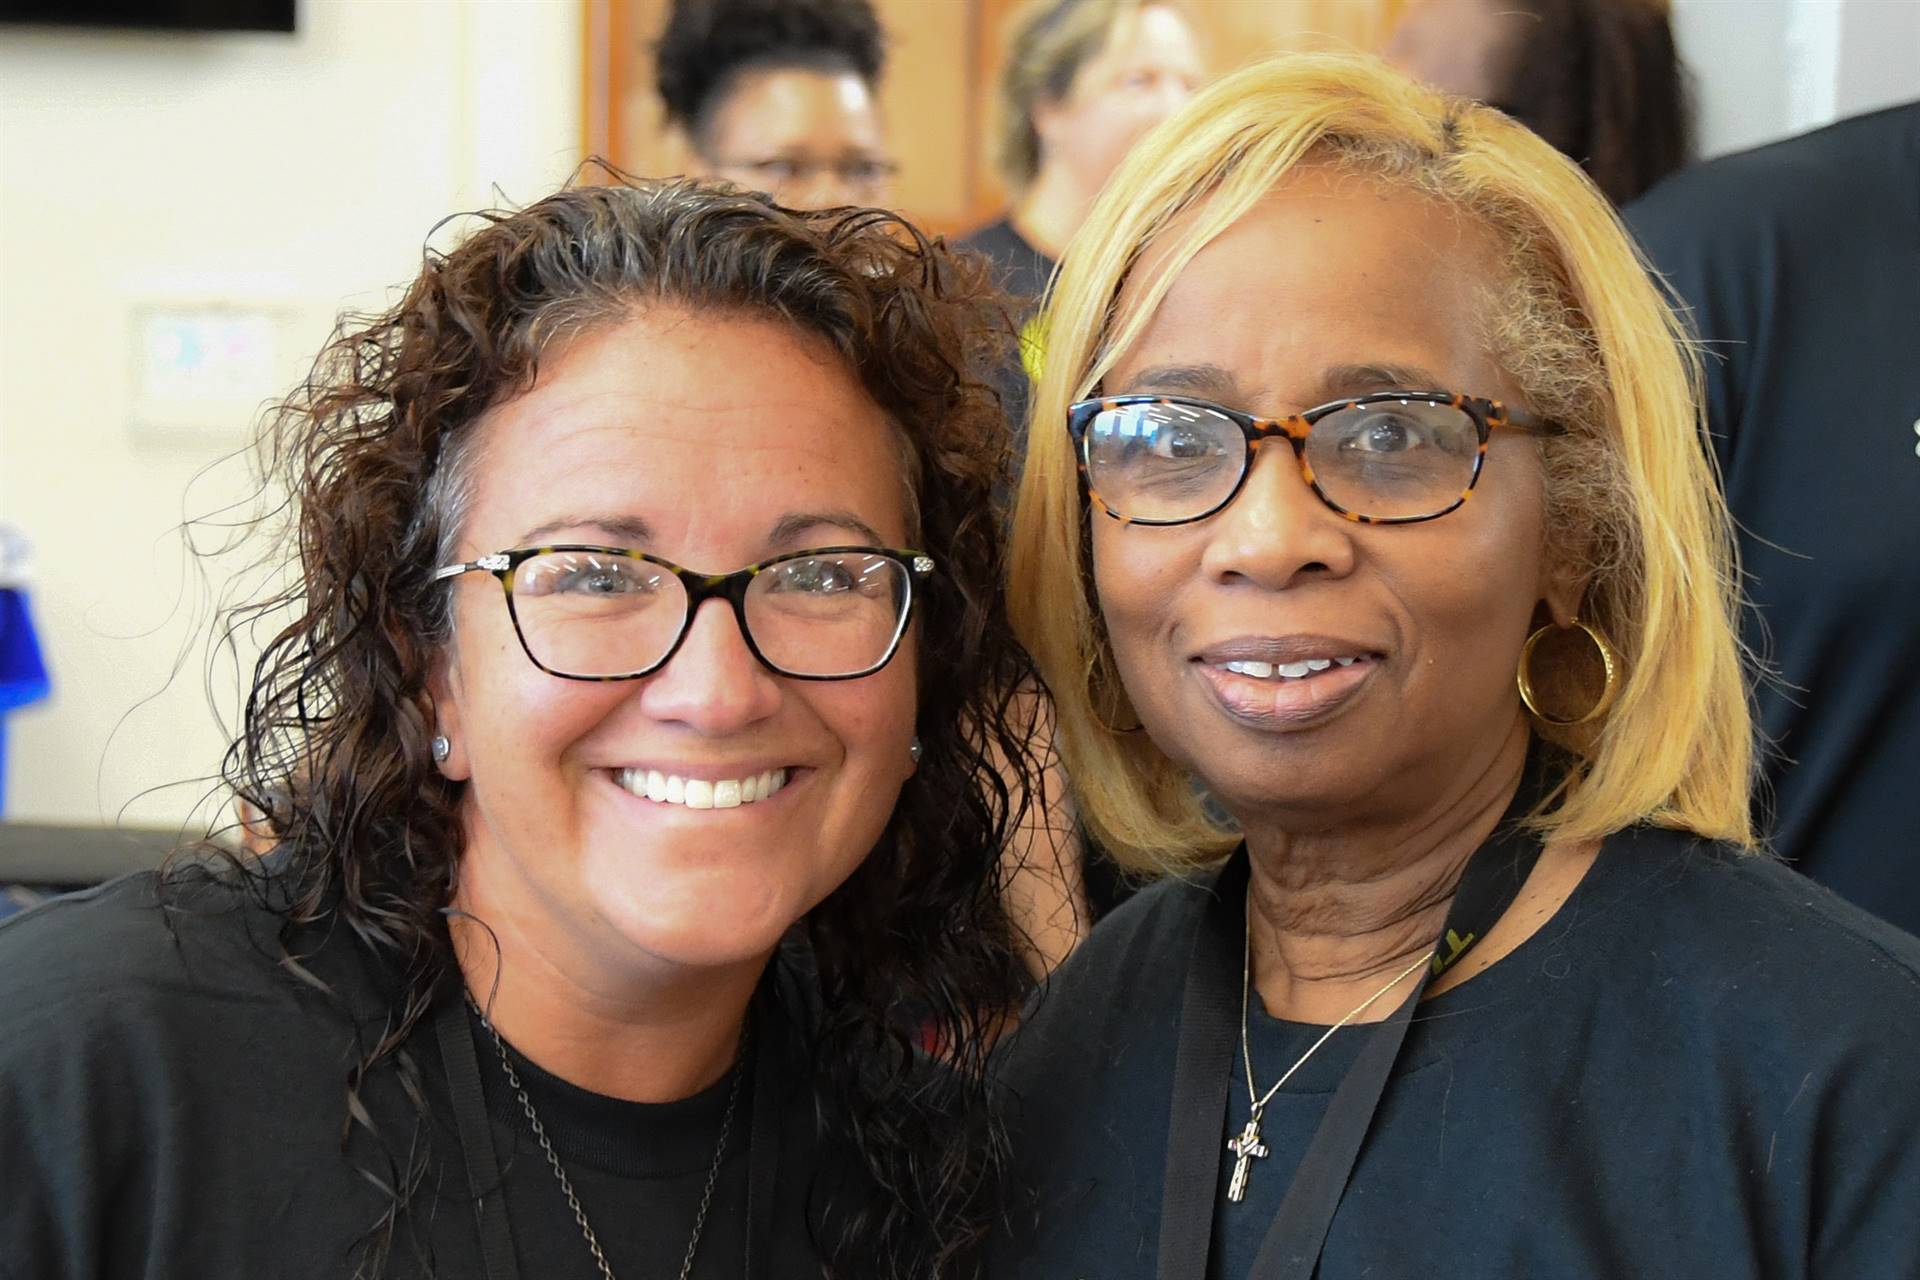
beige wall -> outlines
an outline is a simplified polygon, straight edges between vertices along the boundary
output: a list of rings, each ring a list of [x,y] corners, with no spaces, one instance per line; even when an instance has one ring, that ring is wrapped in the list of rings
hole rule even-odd
[[[232,405],[157,431],[134,393],[133,318],[142,307],[234,305],[274,319],[278,386],[292,383],[342,304],[380,305],[387,287],[412,276],[426,230],[445,213],[489,202],[491,186],[524,201],[558,184],[577,162],[580,91],[579,5],[573,0],[494,0],[470,5],[423,0],[301,0],[297,35],[156,35],[0,28],[0,522],[22,530],[38,547],[33,596],[56,687],[53,699],[9,717],[9,817],[84,822],[114,818],[164,824],[184,821],[206,784],[149,790],[213,772],[225,741],[208,701],[231,716],[239,682],[230,665],[208,686],[203,635],[210,601],[230,587],[231,560],[194,568],[177,529],[184,516],[208,516],[249,488],[243,465],[217,462],[245,441],[252,412]]]

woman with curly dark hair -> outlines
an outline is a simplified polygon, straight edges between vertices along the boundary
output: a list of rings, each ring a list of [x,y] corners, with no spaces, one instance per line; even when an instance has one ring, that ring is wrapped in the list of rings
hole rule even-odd
[[[798,208],[888,204],[895,164],[890,160],[877,96],[885,59],[884,37],[870,0],[676,0],[656,49],[657,82],[668,126],[678,138],[690,171],[770,193],[782,204]]]
[[[192,863],[53,903],[0,929],[0,1273],[21,1276],[939,1276],[967,1255],[993,1147],[976,1105],[986,1028],[1014,996],[1011,931],[1001,908],[999,852],[1020,816],[1028,727],[1003,695],[1028,677],[1004,615],[992,506],[1004,431],[991,394],[969,376],[988,292],[977,271],[876,210],[797,216],[750,195],[672,183],[570,189],[483,225],[424,269],[391,312],[344,325],[271,431],[272,470],[290,494],[297,583],[268,607],[289,617],[260,657],[228,780],[270,819],[280,847],[257,865]]]

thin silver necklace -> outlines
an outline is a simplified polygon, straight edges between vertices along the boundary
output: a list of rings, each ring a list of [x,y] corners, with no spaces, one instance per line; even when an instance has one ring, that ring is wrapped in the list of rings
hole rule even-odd
[[[575,1218],[603,1280],[615,1280],[614,1273],[516,1069],[502,1037],[469,993],[466,1001],[491,1038],[497,1050],[508,1081]],[[718,1141],[704,1184],[691,1237],[679,1273],[679,1280],[689,1280],[722,1164],[740,1090],[747,1026],[743,1024]]]
[[[1240,1134],[1226,1142],[1227,1149],[1237,1158],[1228,1189],[1228,1201],[1238,1203],[1244,1198],[1252,1160],[1271,1154],[1261,1141],[1260,1127],[1265,1107],[1295,1073],[1339,1030],[1347,1025],[1431,959],[1423,955],[1331,1026],[1294,1062],[1264,1094],[1256,1094],[1248,1028],[1249,1020],[1251,960],[1250,920],[1243,945],[1242,1051],[1250,1110],[1248,1122]]]

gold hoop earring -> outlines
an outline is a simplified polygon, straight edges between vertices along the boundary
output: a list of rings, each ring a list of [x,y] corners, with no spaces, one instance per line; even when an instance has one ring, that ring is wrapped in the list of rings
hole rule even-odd
[[[1551,624],[1543,626],[1530,635],[1523,648],[1517,671],[1517,683],[1520,696],[1528,711],[1543,723],[1555,727],[1570,727],[1593,721],[1609,709],[1617,695],[1621,663],[1618,653],[1597,630],[1576,618],[1565,629]],[[1604,667],[1604,684],[1598,699],[1587,712],[1577,718],[1556,718],[1543,711],[1536,701],[1536,691],[1530,673],[1530,662],[1537,645],[1551,632],[1573,629],[1584,632],[1597,649]]]

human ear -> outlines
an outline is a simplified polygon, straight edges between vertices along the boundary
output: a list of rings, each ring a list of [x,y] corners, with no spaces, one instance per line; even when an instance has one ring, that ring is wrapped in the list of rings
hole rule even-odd
[[[441,647],[435,658],[427,682],[429,696],[428,721],[432,734],[447,740],[448,748],[445,758],[436,760],[436,767],[443,776],[453,781],[467,781],[471,774],[461,711],[462,706],[452,646]]]

